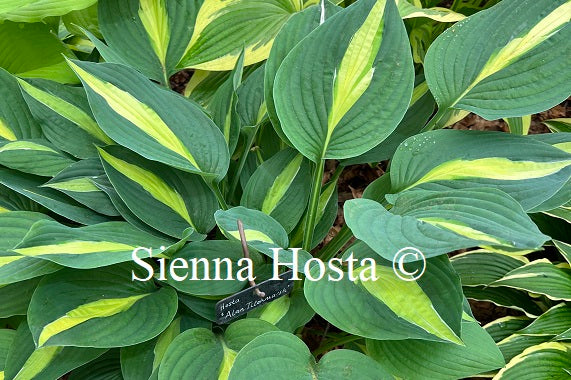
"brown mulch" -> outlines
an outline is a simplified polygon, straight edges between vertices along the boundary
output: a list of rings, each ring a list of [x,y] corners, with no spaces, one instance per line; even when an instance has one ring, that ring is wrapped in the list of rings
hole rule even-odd
[[[178,93],[183,94],[184,90],[192,75],[193,70],[183,70],[179,72],[170,77],[170,85],[171,89]]]

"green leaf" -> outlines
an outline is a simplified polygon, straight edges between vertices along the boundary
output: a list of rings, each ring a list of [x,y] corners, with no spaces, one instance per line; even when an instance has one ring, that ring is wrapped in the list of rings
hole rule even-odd
[[[496,343],[506,338],[514,333],[519,330],[530,324],[532,320],[524,316],[505,316],[497,319],[483,326],[487,333],[493,338]]]
[[[310,181],[309,164],[302,155],[291,149],[285,149],[260,165],[250,178],[242,196],[241,205],[251,209],[257,209],[272,217],[282,225],[287,232],[291,232],[301,218],[305,210],[309,196],[310,189],[307,185]]]
[[[227,78],[215,91],[206,109],[211,113],[212,119],[219,128],[223,134],[231,155],[234,151],[236,147],[240,133],[241,125],[240,119],[236,109],[238,98],[236,90],[241,83],[243,74],[244,56],[242,53],[238,58],[235,66]]]
[[[267,117],[266,110],[267,112],[264,96],[264,79],[266,68],[265,64],[262,64],[249,75],[237,89],[238,100],[236,104],[236,110],[243,126],[256,126],[261,124]]]
[[[492,286],[505,286],[545,295],[549,298],[555,300],[571,300],[571,271],[567,268],[560,268],[552,264],[546,259],[539,259],[509,272],[503,277],[489,285]]]
[[[566,341],[571,340],[571,328],[568,329],[554,338],[554,340],[559,341]]]
[[[386,305],[401,318],[413,324],[442,339],[458,344],[463,345],[462,341],[442,319],[435,309],[430,298],[425,293],[421,287],[414,281],[404,281],[394,273],[393,268],[380,266],[377,266],[377,273],[380,278],[376,281],[360,281],[360,284],[371,294]]]
[[[425,75],[430,88],[439,106],[441,112],[449,108],[461,109],[473,112],[489,120],[505,117],[516,117],[537,113],[550,108],[566,99],[571,92],[569,71],[565,69],[566,65],[560,58],[560,52],[571,47],[571,29],[569,25],[569,15],[571,4],[565,0],[509,0],[503,1],[491,8],[477,13],[449,28],[433,42],[425,58]],[[488,25],[498,25],[492,29]]]
[[[35,139],[37,140],[23,140],[0,142],[0,164],[13,169],[27,173],[43,176],[54,176],[61,171],[76,161],[59,151],[51,144],[45,140]]]
[[[42,186],[50,188],[60,191],[84,205],[101,214],[111,216],[116,216],[120,215],[113,205],[112,202],[105,192],[97,187],[93,180],[97,177],[106,175],[100,160],[96,158],[92,158],[79,161],[71,165],[60,172],[53,178]]]
[[[395,200],[391,199],[394,205],[389,212],[380,204],[372,200],[360,199],[351,200],[345,203],[345,220],[357,238],[362,240],[386,260],[393,260],[394,255],[403,248],[411,246],[421,251],[427,258],[443,254],[458,249],[482,245],[490,245],[526,249],[538,248],[549,238],[541,233],[521,208],[519,204],[503,192],[490,188],[474,188],[468,189],[445,191],[430,191],[418,190],[401,193]]]
[[[508,118],[504,119],[508,125],[510,133],[522,135],[528,135],[531,123],[531,115],[526,115],[521,117]]]
[[[497,132],[462,131],[456,130],[438,130],[414,136],[404,141],[396,151],[391,164],[391,180],[394,193],[419,186],[426,189],[442,190],[452,188],[481,187],[493,187],[504,191],[522,204],[523,208],[527,211],[544,202],[560,190],[571,177],[571,155],[546,143],[540,142],[529,136],[520,136]]]
[[[476,251],[454,256],[451,260],[455,270],[459,275],[463,286],[488,285],[495,281],[500,279],[510,271],[524,265],[528,262],[526,258],[514,257],[497,253],[481,251]]]
[[[419,379],[455,379],[468,377],[499,368],[505,364],[501,353],[490,336],[475,322],[462,322],[462,339],[465,345],[457,345],[419,340],[367,340],[367,352],[393,375],[399,378],[414,380]]]
[[[322,189],[318,204],[316,223],[313,239],[311,247],[312,249],[319,245],[328,234],[332,227],[337,217],[338,209],[338,185],[337,187],[338,178],[334,178],[326,184],[322,186]],[[290,245],[294,247],[302,244],[303,232],[307,215],[306,213],[300,222],[292,233]]]
[[[132,252],[141,247],[152,249],[154,256],[167,248],[172,242],[154,237],[139,230],[124,222],[111,222],[76,228],[68,227],[52,221],[43,221],[34,224],[25,237],[12,251],[24,256],[48,260],[64,266],[82,269],[96,268],[132,260]]]
[[[502,354],[507,363],[524,350],[530,347],[535,346],[550,340],[550,336],[533,336],[521,335],[516,333],[516,334],[511,335],[496,344],[502,353]]]
[[[0,213],[0,229],[4,232],[0,237],[0,251],[6,251],[15,247],[26,235],[31,227],[37,222],[43,220],[52,220],[49,216],[40,213],[21,211],[14,211],[16,212]]]
[[[325,380],[342,379],[390,379],[391,377],[381,366],[365,355],[355,351],[347,350],[335,350],[328,353],[317,363],[306,345],[297,337],[291,334],[283,332],[269,332],[256,338],[249,343],[238,353],[229,375],[228,380],[249,379],[265,379],[269,377],[276,380],[297,379],[321,379]]]
[[[59,148],[79,158],[95,157],[97,153],[94,145],[103,145],[114,143],[99,127],[92,114],[83,88],[71,87],[50,81],[37,79],[27,81],[19,80],[23,95],[33,115],[40,124],[47,139]]]
[[[257,318],[265,320],[273,324],[283,331],[294,333],[298,328],[303,326],[309,322],[313,317],[315,313],[305,298],[302,288],[291,291],[293,292],[290,295],[284,296],[261,307],[253,310],[248,313],[248,318]]]
[[[178,293],[178,295],[180,302],[190,309],[193,312],[197,314],[201,317],[207,320],[212,322],[216,321],[215,308],[215,304],[219,301],[215,299],[204,298],[191,296],[183,293]]]
[[[528,317],[535,318],[542,314],[543,310],[529,297],[528,293],[507,287],[496,287],[474,286],[467,286],[463,288],[464,295],[469,299],[491,302],[496,305],[524,312]]]
[[[32,139],[41,137],[42,133],[40,127],[30,112],[22,96],[18,94],[18,81],[9,73],[0,67],[0,141],[14,141],[24,139]],[[0,26],[0,31],[2,30],[2,26]]]
[[[38,277],[31,279],[6,285],[0,285],[0,298],[2,299],[2,303],[0,306],[0,318],[6,318],[17,315],[25,315],[27,312],[28,306],[34,291],[40,279]]]
[[[121,362],[121,371],[125,380],[135,380],[148,379],[152,377],[156,378],[159,366],[168,346],[171,344],[175,337],[182,332],[181,317],[174,319],[167,329],[157,337],[149,341],[138,344],[138,345],[121,348],[120,354]]]
[[[296,45],[312,31],[320,25],[320,20],[322,16],[321,7],[308,7],[302,11],[294,14],[291,17],[285,24],[277,35],[273,44],[268,58],[265,64],[264,81],[264,96],[267,108],[267,112],[273,126],[280,138],[291,146],[292,145],[283,131],[277,113],[275,106],[273,90],[277,73],[280,66],[287,55]],[[340,7],[334,6],[330,1],[324,1],[325,13],[324,17],[328,18],[339,11]]]
[[[557,119],[552,119],[543,121],[542,123],[548,126],[548,127],[551,131],[556,133],[559,132],[571,132],[571,118],[559,118]]]
[[[123,380],[120,363],[119,350],[110,350],[93,361],[78,368],[71,373],[68,380]]]
[[[99,64],[75,61],[69,61],[70,66],[75,70],[87,89],[89,103],[102,130],[113,140],[146,158],[172,166],[179,169],[200,174],[219,181],[226,173],[229,161],[227,146],[221,132],[199,107],[174,92],[162,89],[134,70],[125,66],[107,63]]]
[[[195,18],[202,1],[198,0],[170,1],[131,0],[118,2],[110,0],[100,0],[98,9],[101,32],[108,46],[120,59],[114,63],[124,63],[137,69],[147,76],[168,85],[168,78],[176,72],[175,68],[182,56],[188,44],[193,31]]]
[[[236,278],[236,274],[242,267],[237,265],[237,261],[243,258],[241,245],[237,242],[221,240],[211,240],[200,242],[191,242],[173,256],[169,265],[173,265],[178,258],[191,264],[188,269],[183,268],[177,271],[170,270],[178,276],[186,278],[182,281],[177,281],[172,274],[167,277],[167,283],[179,291],[193,295],[200,296],[218,296],[232,294],[242,290],[247,283],[246,281],[240,281]],[[262,264],[261,256],[250,253],[253,261],[254,268]],[[203,258],[208,261],[208,267],[209,271],[206,271],[204,263],[193,266],[191,260],[196,259],[200,261]],[[231,264],[229,267],[225,259],[229,260]],[[218,272],[219,279],[217,281],[216,278]],[[220,265],[216,260],[220,259]],[[230,280],[228,274],[232,274]],[[203,280],[208,277],[211,280]]]
[[[571,322],[571,306],[564,303],[562,303],[553,307],[540,316],[530,324],[517,332],[517,334],[526,335],[544,335],[548,336],[559,335],[569,329]]]
[[[9,350],[13,343],[16,333],[14,330],[6,329],[0,329],[0,376],[4,377],[4,369],[6,362],[6,360]]]
[[[360,1],[332,16],[294,47],[284,60],[276,76],[274,91],[275,108],[285,134],[291,142],[303,155],[316,162],[324,158],[350,158],[366,152],[381,142],[395,129],[405,112],[410,100],[414,77],[407,37],[404,26],[393,1],[373,0]],[[384,107],[368,107],[374,101]]]
[[[122,147],[116,146],[108,146],[99,150],[106,173],[117,192],[123,201],[135,215],[147,224],[168,235],[181,238],[185,230],[191,227],[200,233],[204,234],[211,230],[214,225],[213,214],[218,207],[215,196],[199,176],[178,170],[159,163],[147,160]]]
[[[106,351],[103,349],[68,347],[60,347],[56,346],[36,348],[27,321],[21,323],[16,332],[13,344],[8,354],[5,370],[4,377],[7,380],[46,379],[57,379],[74,369],[102,355]]]
[[[87,30],[99,38],[103,38],[99,29],[98,14],[97,9],[98,7],[96,2],[95,4],[84,9],[72,11],[62,16],[62,21],[69,32],[76,35],[83,36],[84,34],[81,29],[82,28]]]
[[[554,239],[562,241],[568,241],[568,235],[569,223],[559,218],[555,218],[542,213],[537,214],[532,214],[530,215],[535,224],[543,231],[547,233]]]
[[[141,269],[132,265],[123,264],[114,266],[82,271],[67,269],[45,277],[40,283],[32,298],[28,313],[28,321],[37,347],[59,346],[94,347],[103,348],[129,346],[154,338],[168,326],[174,317],[177,307],[176,292],[169,288],[156,288],[152,282],[140,282],[132,281],[132,271],[140,278],[145,278],[141,274]],[[76,292],[79,287],[82,291]]]
[[[406,139],[420,132],[422,128],[432,114],[434,109],[435,103],[427,88],[426,82],[423,82],[414,88],[412,101],[405,115],[396,128],[384,141],[367,152],[363,154],[353,158],[342,160],[342,165],[346,166],[358,164],[383,161],[391,158],[401,143]]]
[[[177,336],[167,350],[159,369],[158,380],[168,380],[178,378],[228,379],[228,373],[233,364],[237,354],[246,344],[261,334],[277,330],[274,326],[267,322],[256,319],[243,319],[231,324],[223,334],[217,335],[211,331],[203,328],[190,329]]]
[[[5,20],[0,26],[0,41],[2,41],[2,54],[0,54],[0,67],[20,77],[31,78],[44,78],[53,80],[63,83],[78,83],[77,77],[65,62],[64,57],[74,58],[73,54],[51,31],[49,25],[42,23],[17,23]],[[67,4],[72,1],[66,0]]]
[[[4,213],[14,211],[31,211],[33,212],[40,211],[41,207],[40,205],[21,195],[13,191],[5,186],[0,184],[0,213]]]
[[[1,184],[19,193],[36,202],[50,210],[71,220],[85,225],[104,222],[109,219],[89,209],[85,208],[77,202],[56,190],[48,188],[42,187],[46,179],[45,177],[40,177],[18,172],[5,168],[0,168],[0,184]]]
[[[195,25],[191,39],[178,66],[180,68],[190,68],[215,71],[231,70],[235,65],[237,59],[243,49],[245,50],[245,66],[251,65],[267,58],[271,48],[274,38],[284,24],[293,13],[301,10],[301,2],[294,0],[269,0],[262,2],[251,0],[238,0],[228,3],[223,0],[204,0],[197,16]],[[221,45],[220,41],[225,41]]]
[[[449,9],[441,7],[426,8],[418,7],[405,0],[396,0],[401,17],[404,19],[423,17],[429,18],[436,21],[443,22],[453,22],[460,21],[466,18],[463,14],[455,12]]]
[[[39,213],[20,211],[5,213],[0,213],[0,229],[2,232],[0,239],[0,285],[10,284],[40,276],[45,274],[54,272],[61,268],[60,266],[46,261],[33,258],[27,258],[10,251],[13,248],[23,239],[33,225],[37,222],[51,220],[48,216]]]
[[[43,21],[45,18],[53,16],[60,16],[72,11],[84,9],[94,4],[97,0],[46,0],[27,0],[21,1],[9,0],[4,2],[0,8],[0,20],[9,20],[19,22],[34,22]]]
[[[218,72],[199,70],[195,70],[186,87],[184,93],[185,96],[196,102],[203,107],[208,107],[217,89],[228,79],[230,72],[228,71],[222,72]],[[247,71],[246,67],[245,71]]]
[[[415,284],[400,280],[403,284],[391,280],[393,276],[391,264],[377,257],[376,262],[383,264],[386,268],[374,283],[365,286],[359,281],[351,282],[346,271],[341,281],[328,281],[328,274],[337,279],[338,275],[329,270],[321,280],[304,282],[304,291],[308,302],[315,311],[333,325],[352,334],[375,339],[423,339],[439,341],[445,340],[458,342],[460,331],[460,322],[462,310],[462,295],[459,281],[447,259],[443,258],[435,258],[427,260],[425,273]],[[354,253],[355,258],[374,258],[377,254],[361,242],[348,249],[344,256],[345,261],[349,253]],[[403,308],[412,303],[418,308]],[[316,267],[311,271],[316,278]],[[400,298],[405,297],[406,301]]]
[[[556,240],[552,240],[555,246],[563,256],[568,263],[571,264],[571,244],[567,244],[567,243]]]
[[[563,379],[568,377],[571,363],[571,348],[569,344],[551,342],[547,342],[529,348],[525,350],[520,354],[513,358],[494,378],[494,380],[522,380],[559,379]]]

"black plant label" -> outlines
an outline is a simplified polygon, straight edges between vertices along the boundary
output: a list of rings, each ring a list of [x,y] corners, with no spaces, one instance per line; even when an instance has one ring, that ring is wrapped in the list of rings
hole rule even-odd
[[[292,279],[293,275],[293,271],[289,271],[279,275],[280,280],[276,280],[270,279],[260,283],[253,287],[248,288],[217,302],[215,306],[216,316],[218,324],[224,324],[241,316],[256,308],[290,293],[293,288],[294,282]],[[256,288],[260,291],[256,292]],[[263,296],[259,294],[263,292]]]

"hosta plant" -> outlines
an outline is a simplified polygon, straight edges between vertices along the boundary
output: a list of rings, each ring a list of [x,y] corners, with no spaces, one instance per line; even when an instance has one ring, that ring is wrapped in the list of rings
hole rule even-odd
[[[157,380],[194,379],[456,379],[480,376],[501,379],[563,379],[571,376],[571,124],[566,117],[545,121],[551,133],[529,134],[532,116],[564,102],[571,93],[571,0],[359,0],[355,1],[281,0],[3,0],[0,5],[0,380],[96,379]],[[384,173],[340,207],[340,181],[349,170],[378,165]],[[509,133],[447,128],[470,113],[488,120],[505,119]],[[471,308],[476,300],[494,303],[502,313],[484,321]],[[244,269],[245,255],[253,267]]]

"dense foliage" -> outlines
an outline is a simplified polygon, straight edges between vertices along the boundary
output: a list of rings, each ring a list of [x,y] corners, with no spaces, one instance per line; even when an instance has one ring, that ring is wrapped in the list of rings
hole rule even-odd
[[[454,0],[442,7],[439,0],[360,0],[356,1],[276,0],[6,0],[0,2],[0,379],[160,379],[458,379],[482,374],[495,379],[563,379],[571,376],[571,220],[571,124],[569,118],[545,121],[552,133],[528,135],[532,115],[554,107],[571,95],[571,0]],[[230,323],[216,323],[215,303],[250,286],[232,265],[232,280],[176,280],[186,272],[180,263],[194,259],[238,261],[243,257],[238,220],[243,222],[257,283],[272,277],[274,250],[281,247],[280,262],[293,261],[292,247],[299,247],[297,269],[300,273],[291,293],[253,310]],[[367,187],[362,197],[346,201],[336,237],[324,243],[338,215],[338,182],[347,167],[381,162],[387,171]],[[325,268],[321,278],[318,262],[352,257],[362,264],[374,260],[378,280],[347,276],[338,281],[327,280],[336,268]],[[505,119],[510,133],[446,129],[471,112],[489,120]],[[474,318],[468,299],[493,302],[510,313],[483,326]],[[423,275],[415,280],[397,278],[395,254],[412,246],[426,257],[407,255],[409,274],[425,263]],[[133,261],[133,250],[146,249],[142,266]],[[338,169],[324,177],[326,160]],[[150,267],[156,274],[146,282],[134,279],[147,277]]]

